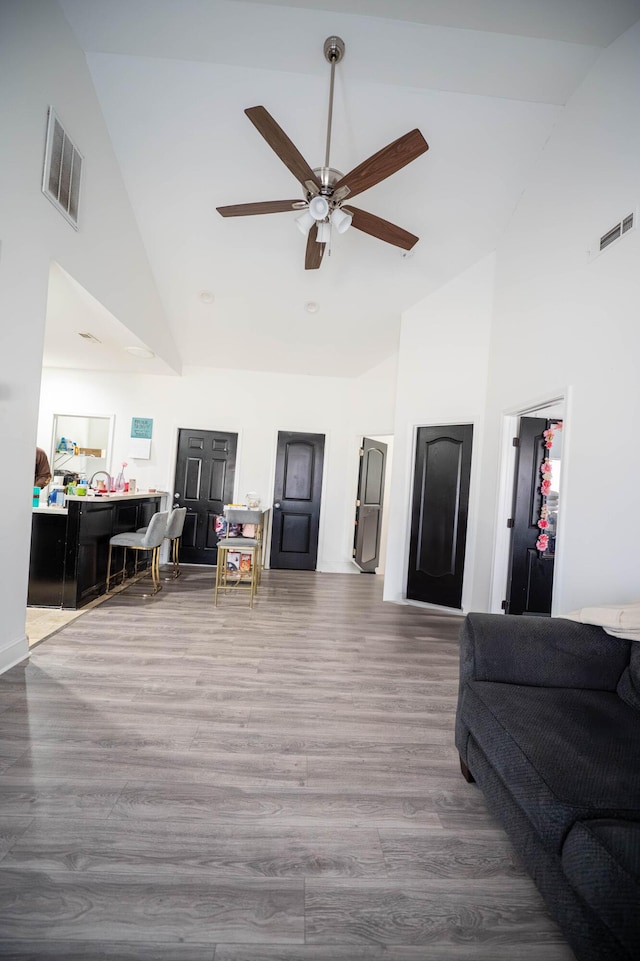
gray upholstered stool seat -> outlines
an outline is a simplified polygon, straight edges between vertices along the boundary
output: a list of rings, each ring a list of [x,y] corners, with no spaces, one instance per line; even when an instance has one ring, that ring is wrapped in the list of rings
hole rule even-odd
[[[187,507],[176,508],[169,512],[168,520],[164,539],[171,541],[171,559],[173,566],[173,575],[164,579],[169,580],[179,577],[181,573],[179,565],[179,546],[184,527],[185,519],[187,512]],[[136,533],[144,533],[148,527],[143,527],[138,529]]]
[[[116,578],[119,574],[124,582],[126,575],[126,553],[128,548],[137,551],[151,551],[150,571],[153,587],[151,594],[157,593],[161,588],[159,576],[159,552],[166,532],[168,519],[168,511],[154,513],[147,528],[142,531],[123,532],[110,537],[109,546],[107,581],[107,594],[110,590],[112,577],[111,572],[112,551],[114,547],[123,549],[123,562],[122,569],[112,576]]]

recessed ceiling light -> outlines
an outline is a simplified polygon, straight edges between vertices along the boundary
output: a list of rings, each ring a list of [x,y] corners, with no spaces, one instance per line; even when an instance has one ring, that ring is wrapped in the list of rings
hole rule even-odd
[[[215,298],[213,292],[206,290],[201,290],[198,295],[201,302],[205,304],[212,304]]]
[[[155,357],[155,353],[148,348],[143,346],[128,346],[124,348],[127,352],[136,357],[143,359],[151,359]]]
[[[312,301],[310,301],[305,304],[305,309],[308,313],[313,314],[317,313],[319,308],[319,303]]]

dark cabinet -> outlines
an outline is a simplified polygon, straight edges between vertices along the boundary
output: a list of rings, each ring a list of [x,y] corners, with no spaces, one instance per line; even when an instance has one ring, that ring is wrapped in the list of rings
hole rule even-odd
[[[109,539],[115,534],[134,530],[148,524],[151,516],[160,509],[160,495],[124,501],[69,500],[67,514],[38,511],[33,512],[28,604],[34,606],[61,607],[67,609],[78,609],[105,592],[109,545]],[[114,557],[114,568],[122,563],[121,558]]]

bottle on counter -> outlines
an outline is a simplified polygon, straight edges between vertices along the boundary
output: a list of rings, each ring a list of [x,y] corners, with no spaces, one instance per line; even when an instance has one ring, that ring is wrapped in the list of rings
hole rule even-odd
[[[40,501],[40,496],[41,488],[34,485],[33,489],[32,506],[35,507],[39,507]]]
[[[126,488],[126,481],[124,473],[124,469],[127,465],[127,462],[122,462],[121,468],[116,478],[115,484],[115,488],[118,493],[123,493]]]

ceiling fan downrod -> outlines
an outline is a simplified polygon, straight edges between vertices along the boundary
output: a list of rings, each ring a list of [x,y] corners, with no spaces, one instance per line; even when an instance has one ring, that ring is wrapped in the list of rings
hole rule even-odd
[[[325,59],[331,64],[330,86],[328,116],[324,170],[328,171],[330,167],[330,151],[332,124],[334,92],[335,67],[343,58],[345,50],[345,45],[343,40],[336,36],[330,36],[325,40],[324,47],[324,53]],[[325,177],[322,177],[323,187],[322,193],[327,192],[328,183],[325,182]]]

